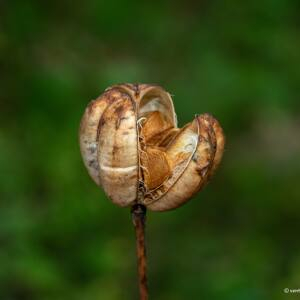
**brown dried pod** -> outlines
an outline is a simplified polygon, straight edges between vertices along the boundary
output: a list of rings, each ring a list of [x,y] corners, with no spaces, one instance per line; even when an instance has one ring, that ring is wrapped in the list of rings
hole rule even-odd
[[[85,165],[90,175],[97,184],[102,187],[109,198],[116,204],[122,206],[132,206],[136,204],[141,204],[154,211],[164,211],[176,208],[184,203],[194,195],[205,185],[216,169],[221,160],[224,148],[224,135],[218,121],[208,114],[197,115],[192,122],[181,128],[177,128],[177,121],[171,96],[159,86],[143,84],[121,84],[109,88],[98,98],[89,104],[82,118],[80,129],[80,148]]]

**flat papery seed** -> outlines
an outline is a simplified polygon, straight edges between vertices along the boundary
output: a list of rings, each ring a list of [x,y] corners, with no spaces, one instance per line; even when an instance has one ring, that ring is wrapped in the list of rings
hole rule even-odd
[[[172,170],[188,158],[190,158],[196,149],[198,141],[198,125],[196,119],[194,121],[184,126],[173,141],[174,142],[170,143],[166,150],[166,153],[171,164]]]
[[[145,139],[145,143],[149,144],[149,141],[157,136],[160,136],[161,133],[169,129],[173,128],[173,126],[172,125],[164,115],[158,111],[154,111],[146,114],[142,117],[144,120],[141,125],[141,134],[144,138]]]
[[[163,183],[170,174],[170,167],[167,160],[165,152],[157,148],[152,147],[149,147],[140,153],[142,173],[143,173],[144,182],[146,189],[153,189],[157,187]]]
[[[104,191],[113,202],[121,206],[127,206],[136,201],[137,196],[138,174],[139,169],[137,140],[136,117],[135,108],[134,104],[128,96],[124,95],[122,98],[111,104],[103,114],[100,124],[99,133],[98,156],[100,181],[101,181]]]
[[[156,146],[164,148],[167,148],[173,141],[177,135],[180,131],[180,129],[178,128],[169,128],[165,130],[161,132],[160,132],[152,137],[147,142],[148,145]]]
[[[97,153],[98,143],[97,139],[98,125],[102,115],[106,108],[117,99],[120,97],[121,93],[115,90],[110,91],[100,96],[95,100],[91,101],[86,109],[84,114],[81,120],[79,134],[80,148],[83,160],[86,167],[91,178],[95,181],[97,185],[101,185],[99,177],[99,169],[97,157]]]
[[[207,181],[208,173],[214,158],[215,148],[212,137],[211,138],[209,127],[204,122],[197,118],[197,121],[199,125],[199,139],[196,151],[193,156],[193,159],[189,161],[189,164],[176,183],[158,200],[149,204],[147,207],[151,210],[156,211],[163,211],[173,209],[185,203],[204,186]]]
[[[160,147],[168,148],[169,145],[173,142],[177,135],[180,131],[180,129],[178,128],[171,128],[166,130],[161,133],[159,138],[159,142],[155,143],[156,144]]]
[[[198,123],[195,119],[193,123],[188,124],[183,128],[181,130],[174,140],[166,150],[166,156],[171,169],[171,175],[164,181],[162,185],[157,188],[146,193],[144,200],[145,205],[149,205],[152,203],[156,202],[172,188],[176,183],[182,175],[189,164],[196,150],[198,142]]]

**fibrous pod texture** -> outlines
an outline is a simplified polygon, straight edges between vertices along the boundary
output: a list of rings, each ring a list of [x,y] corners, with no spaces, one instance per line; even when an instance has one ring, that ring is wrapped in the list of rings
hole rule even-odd
[[[85,111],[81,121],[79,137],[81,152],[85,166],[95,183],[103,188],[108,197],[116,204],[122,206],[131,206],[135,204],[141,204],[154,211],[163,211],[173,209],[183,204],[198,192],[209,180],[221,161],[224,148],[224,137],[222,129],[217,120],[208,114],[196,115],[193,121],[181,128],[177,128],[177,121],[172,99],[169,93],[157,85],[137,84],[120,84],[109,88],[100,96],[89,104]]]

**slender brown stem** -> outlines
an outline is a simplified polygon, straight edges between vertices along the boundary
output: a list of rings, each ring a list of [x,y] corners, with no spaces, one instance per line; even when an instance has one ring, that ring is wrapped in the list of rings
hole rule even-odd
[[[132,215],[132,220],[135,228],[136,242],[137,259],[138,267],[139,286],[140,296],[140,300],[148,300],[147,272],[147,260],[146,256],[145,235],[146,209],[146,207],[139,204],[133,206],[131,211]]]

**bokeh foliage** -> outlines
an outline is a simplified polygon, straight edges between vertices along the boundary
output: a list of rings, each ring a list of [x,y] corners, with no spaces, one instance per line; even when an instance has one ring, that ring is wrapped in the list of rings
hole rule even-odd
[[[0,97],[1,101],[0,154],[0,300],[77,300],[102,299],[106,300],[137,299],[136,266],[133,230],[128,210],[115,207],[88,177],[80,158],[77,135],[80,118],[89,100],[98,96],[107,86],[120,82],[143,82],[160,84],[173,94],[180,126],[192,119],[195,113],[210,112],[220,120],[228,139],[223,164],[214,179],[195,199],[176,211],[148,214],[147,234],[151,299],[175,300],[183,299],[264,300],[297,299],[297,295],[283,293],[284,288],[300,288],[300,247],[299,234],[300,184],[300,118],[300,35],[299,2],[294,0],[216,1],[111,1],[67,1],[8,0],[0,2]]]

